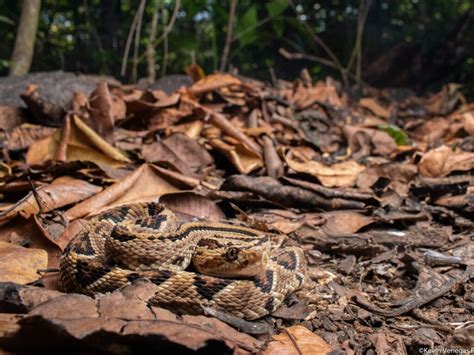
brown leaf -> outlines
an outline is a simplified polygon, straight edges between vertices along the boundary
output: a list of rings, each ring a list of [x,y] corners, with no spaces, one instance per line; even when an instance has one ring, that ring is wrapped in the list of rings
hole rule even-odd
[[[0,282],[13,282],[22,284],[26,284],[38,280],[42,276],[37,270],[46,269],[48,265],[48,256],[46,251],[39,249],[26,248],[8,243],[0,241]]]
[[[63,344],[62,349],[72,350],[78,345],[101,352],[114,347],[119,340],[121,351],[133,352],[159,352],[165,349],[176,349],[180,352],[186,352],[200,350],[222,353],[241,350],[256,353],[263,344],[250,336],[239,332],[219,320],[202,316],[186,316],[179,317],[164,309],[148,306],[146,300],[156,292],[156,285],[144,283],[139,283],[94,299],[83,295],[73,294],[59,296],[49,294],[42,296],[40,292],[30,293],[35,298],[42,298],[44,302],[27,302],[38,305],[30,311],[26,318],[21,324],[22,330],[13,336],[21,339],[34,328],[35,336],[27,336],[31,341],[22,344],[23,349],[37,348],[40,341],[42,347],[55,348],[55,343]]]
[[[446,145],[428,151],[421,160],[418,165],[419,171],[422,176],[435,177],[445,176],[454,171],[467,171],[474,168],[474,153],[470,152],[466,152],[459,150],[454,151]]]
[[[115,148],[110,145],[97,134],[78,117],[73,114],[71,122],[71,128],[69,133],[65,130],[58,130],[51,136],[32,145],[28,151],[27,156],[27,162],[30,164],[40,164],[56,156],[62,139],[60,134],[70,134],[66,138],[67,142],[66,155],[66,161],[88,161],[93,162],[99,165],[105,165],[115,167],[119,167],[131,161],[125,155]]]
[[[99,192],[102,188],[88,183],[82,180],[75,179],[65,176],[55,180],[50,184],[37,189],[37,194],[39,198],[43,212],[49,211],[81,201]],[[30,193],[10,208],[0,214],[0,223],[8,220],[20,214],[26,218],[30,216],[39,213],[40,209],[38,205],[37,200],[33,192]]]
[[[375,99],[370,97],[366,97],[359,100],[359,105],[370,110],[371,111],[376,115],[384,118],[387,119],[390,117],[390,111],[380,105]]]
[[[331,348],[323,339],[306,328],[300,325],[296,325],[285,329],[277,335],[272,336],[273,340],[270,342],[267,347],[262,353],[262,355],[278,354],[279,355],[296,355],[300,354],[309,355],[322,355],[331,352]]]
[[[144,164],[137,169],[122,180],[112,185],[88,199],[78,204],[67,211],[63,216],[69,220],[72,220],[99,212],[103,209],[128,203],[137,202],[153,201],[158,199],[162,195],[166,193],[176,192],[180,190],[170,183],[161,176],[153,166]]]
[[[242,85],[241,80],[229,74],[218,73],[216,74],[212,74],[205,77],[193,84],[188,90],[192,95],[201,95],[208,92],[218,90],[218,89],[234,85]]]
[[[213,163],[213,159],[204,147],[195,140],[182,133],[174,133],[169,137],[161,141],[142,146],[142,154],[145,160],[152,162],[165,162],[171,165],[179,172],[193,176],[198,175],[202,175],[202,170]]]
[[[289,167],[297,172],[309,174],[318,178],[325,187],[349,187],[353,186],[357,178],[358,174],[365,170],[365,167],[352,160],[334,164],[330,166],[325,165],[316,161],[311,160],[304,163],[294,160],[290,158],[286,158],[286,162],[288,163]]]
[[[91,118],[92,125],[96,132],[110,144],[114,145],[114,123],[115,113],[113,107],[113,103],[111,94],[109,90],[107,82],[103,81],[97,85],[97,88],[91,93],[89,101],[90,106],[89,111]],[[125,112],[125,104],[120,100],[122,102]]]
[[[5,137],[6,145],[9,150],[17,150],[24,149],[29,147],[35,142],[43,139],[50,136],[56,129],[54,128],[26,123],[14,128],[12,132]]]
[[[373,218],[365,216],[359,213],[350,211],[336,211],[332,212],[327,212],[320,215],[326,220],[321,229],[331,236],[340,236],[349,235],[358,232],[362,228],[374,222]]]
[[[389,156],[398,150],[398,146],[393,138],[385,132],[375,129],[345,125],[343,128],[343,132],[347,139],[353,155],[363,149],[365,154],[358,154],[358,157],[369,155],[372,149],[368,143],[370,142],[375,149],[373,152],[382,156]],[[362,139],[361,135],[365,135]]]
[[[225,215],[217,205],[216,203],[206,197],[197,194],[193,192],[180,192],[178,193],[172,193],[163,195],[160,199],[160,202],[164,204],[179,216],[183,220],[189,221],[195,218],[212,221],[220,221],[225,219]]]
[[[244,174],[248,174],[253,171],[263,166],[263,162],[260,155],[243,144],[238,143],[234,145],[228,144],[219,139],[212,139],[208,142],[212,145],[212,147],[221,152],[228,158],[240,173]]]

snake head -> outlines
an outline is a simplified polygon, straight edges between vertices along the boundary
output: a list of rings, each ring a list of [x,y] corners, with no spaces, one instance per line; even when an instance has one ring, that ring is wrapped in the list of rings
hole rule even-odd
[[[211,276],[226,278],[241,278],[254,276],[263,272],[267,265],[269,259],[266,248],[261,246],[243,247],[220,245],[219,247],[209,248],[209,245],[201,245],[196,248],[193,258],[193,265],[200,273]]]

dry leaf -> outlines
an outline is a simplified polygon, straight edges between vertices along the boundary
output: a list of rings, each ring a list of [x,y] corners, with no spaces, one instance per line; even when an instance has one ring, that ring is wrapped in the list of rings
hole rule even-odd
[[[85,181],[76,179],[66,176],[54,180],[51,184],[37,188],[37,195],[39,198],[43,212],[52,210],[81,201],[99,192],[103,188],[90,184]],[[30,216],[39,213],[40,209],[38,205],[37,200],[33,192],[31,192],[26,196],[14,205],[0,214],[0,223],[8,220],[20,214],[26,218]]]
[[[188,90],[188,91],[194,95],[200,95],[208,92],[217,90],[221,88],[226,87],[233,85],[241,85],[241,80],[229,74],[216,73],[218,74],[212,74],[205,77],[193,84]]]
[[[190,221],[196,218],[212,221],[220,221],[225,219],[225,215],[217,205],[216,203],[206,197],[197,194],[193,192],[180,192],[178,193],[172,193],[163,195],[160,199],[160,203],[162,203],[172,210],[182,220]]]
[[[288,163],[289,167],[297,172],[310,174],[318,178],[325,187],[349,187],[353,186],[357,178],[358,174],[365,170],[365,167],[352,160],[334,164],[330,166],[325,165],[316,161],[311,160],[304,163],[298,162],[290,158],[286,158],[286,162]]]
[[[90,198],[78,204],[67,211],[63,216],[69,220],[73,220],[77,218],[86,216],[90,214],[97,213],[104,209],[128,203],[136,202],[155,201],[163,194],[175,192],[180,190],[170,183],[161,176],[153,166],[144,164],[130,174],[124,179],[112,185]]]
[[[226,143],[219,139],[212,139],[208,142],[212,145],[212,147],[223,153],[232,163],[240,173],[244,174],[248,174],[253,171],[259,168],[263,167],[263,161],[260,155],[243,144],[237,143],[239,144],[231,145]]]
[[[38,270],[46,269],[48,265],[48,256],[46,251],[41,249],[35,249],[27,248],[0,241],[0,282],[13,282],[21,284],[25,284],[33,282],[41,278],[41,274]]]
[[[373,218],[365,216],[359,213],[350,211],[336,211],[332,212],[327,212],[319,215],[326,220],[321,229],[331,236],[340,236],[349,235],[358,232],[362,228],[374,222]]]
[[[367,98],[363,98],[359,100],[359,105],[370,110],[371,111],[376,115],[384,118],[387,119],[390,117],[390,111],[380,105],[375,99],[368,97]]]
[[[262,353],[262,355],[269,355],[273,354],[284,355],[324,355],[330,352],[331,350],[330,346],[320,337],[301,325],[296,325],[285,329],[277,335],[272,336],[274,340],[269,343],[267,347]]]
[[[32,164],[40,164],[55,157],[61,141],[66,141],[67,145],[66,150],[66,161],[89,161],[101,165],[116,167],[120,167],[131,161],[125,155],[102,139],[94,130],[89,127],[78,117],[73,115],[71,121],[70,133],[65,130],[58,130],[51,136],[45,139],[32,144],[27,154],[27,163]],[[67,137],[63,140],[61,134],[67,133]]]
[[[435,177],[445,176],[454,171],[467,171],[474,168],[474,153],[470,152],[466,152],[459,150],[454,151],[445,145],[438,148],[428,151],[421,160],[418,165],[419,171],[422,176]]]
[[[91,93],[89,101],[90,105],[89,111],[91,118],[92,125],[96,132],[110,144],[114,144],[114,121],[115,117],[113,107],[111,94],[109,90],[107,82],[103,81],[97,85],[97,88]],[[125,112],[125,104],[121,101]]]

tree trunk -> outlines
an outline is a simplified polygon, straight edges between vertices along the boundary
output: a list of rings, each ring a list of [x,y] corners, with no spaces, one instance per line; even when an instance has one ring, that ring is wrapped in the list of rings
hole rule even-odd
[[[23,3],[21,16],[17,31],[10,67],[9,75],[23,75],[28,73],[32,62],[33,55],[41,4],[41,0],[24,0]]]

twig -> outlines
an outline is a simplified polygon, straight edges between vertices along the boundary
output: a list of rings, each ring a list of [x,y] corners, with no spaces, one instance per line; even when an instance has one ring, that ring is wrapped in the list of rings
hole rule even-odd
[[[280,47],[279,52],[280,54],[287,59],[294,60],[302,60],[300,59],[308,60],[320,63],[324,65],[329,66],[333,68],[338,69],[336,65],[332,62],[324,58],[304,53],[299,53],[289,52],[285,49]],[[351,73],[347,70],[343,68],[342,67],[342,71],[349,77],[355,80],[357,80],[356,76]],[[366,85],[366,83],[362,80],[359,81],[363,84]]]
[[[131,80],[132,82],[136,82],[137,78],[137,69],[139,61],[138,60],[138,54],[140,42],[142,22],[143,18],[143,15],[146,3],[146,0],[141,0],[138,10],[138,17],[137,24],[135,32],[135,41],[134,52],[132,61],[133,65],[132,64]]]
[[[338,69],[340,73],[345,86],[350,86],[347,77],[347,73],[334,53],[324,42],[316,33],[306,21],[302,21],[303,25],[315,42],[315,43],[321,47],[331,60],[334,65],[334,67]],[[293,0],[287,0],[295,13],[297,14],[296,7]]]
[[[297,351],[298,355],[303,355],[303,353],[299,347],[299,346],[294,336],[285,328],[283,328],[283,331],[288,337],[294,346],[296,351]]]
[[[371,0],[362,0],[359,7],[357,27],[357,32],[355,41],[351,56],[346,67],[347,72],[351,70],[355,58],[356,60],[356,80],[358,85],[360,85],[361,79],[361,71],[362,49],[362,40],[369,8],[371,4]]]
[[[131,24],[130,29],[128,34],[125,48],[122,60],[121,71],[121,76],[124,76],[126,71],[127,61],[128,57],[134,32],[135,32],[138,20],[138,10],[137,10]]]
[[[233,27],[234,25],[236,8],[238,0],[232,0],[230,7],[228,22],[227,27],[227,33],[226,40],[221,60],[220,69],[221,72],[225,71],[230,50],[230,46],[232,41],[233,33]]]
[[[38,215],[41,215],[43,212],[45,203],[39,195],[30,177],[31,176],[27,176],[28,181],[32,190],[33,195],[38,206],[39,212],[38,210]]]
[[[155,49],[152,45],[156,38],[157,27],[158,19],[159,4],[156,0],[154,3],[155,4],[154,8],[151,22],[150,27],[149,37],[149,41],[146,46],[146,51],[147,71],[147,75],[149,83],[153,83],[156,79],[155,60]]]
[[[180,6],[181,1],[180,0],[176,0],[174,9],[172,15],[168,24],[161,35],[155,42],[151,44],[153,48],[157,49],[156,48],[161,42],[167,36],[172,29],[176,20]],[[143,53],[138,59],[138,62],[140,62],[145,58],[146,54],[147,53]]]
[[[169,32],[164,35],[163,40],[163,54],[162,71],[161,75],[164,76],[166,75],[166,71],[167,67],[169,50],[168,45],[168,36]],[[165,13],[164,2],[162,2],[162,14],[163,28],[166,25],[164,13]]]

